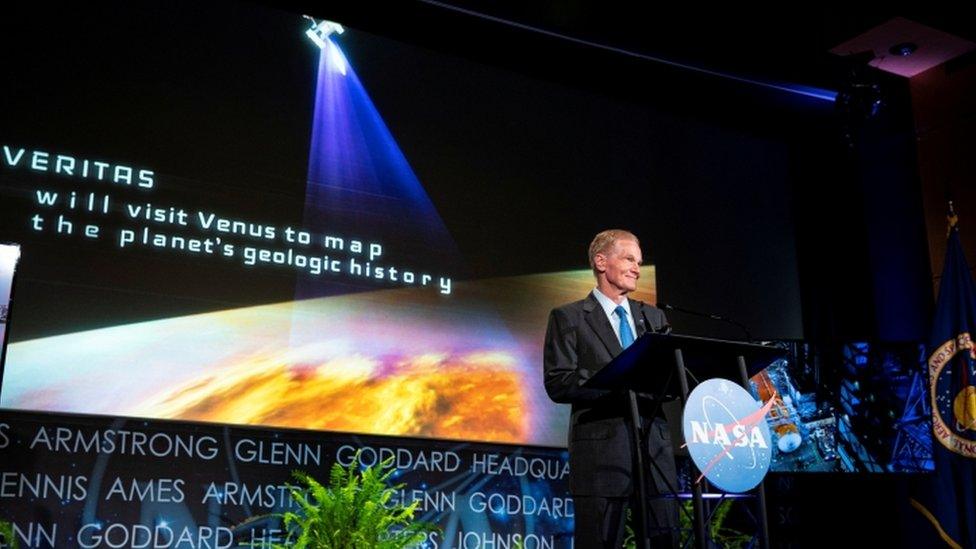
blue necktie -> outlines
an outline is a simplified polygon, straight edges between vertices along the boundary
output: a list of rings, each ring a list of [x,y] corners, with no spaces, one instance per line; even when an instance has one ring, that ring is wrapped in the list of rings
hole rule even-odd
[[[635,338],[628,321],[626,311],[623,305],[619,305],[615,308],[615,312],[618,316],[620,320],[619,323],[619,329],[621,344],[624,349],[628,347],[633,343]]]

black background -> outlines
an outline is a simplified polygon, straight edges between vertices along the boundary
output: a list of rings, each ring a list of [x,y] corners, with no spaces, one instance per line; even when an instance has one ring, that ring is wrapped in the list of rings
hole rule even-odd
[[[580,61],[527,77],[525,63],[497,63],[468,54],[469,59],[351,31],[339,40],[454,238],[468,268],[461,276],[475,278],[585,268],[585,249],[594,232],[610,227],[628,227],[641,236],[647,258],[657,265],[659,300],[737,319],[760,338],[803,336],[794,213],[797,181],[838,154],[830,143],[813,146],[831,131],[830,110],[817,101],[720,85],[712,78],[650,68],[645,64],[566,45],[564,53]],[[6,84],[0,91],[2,143],[155,169],[159,186],[147,198],[188,206],[209,205],[235,217],[258,221],[300,222],[318,50],[302,35],[308,24],[296,14],[247,4],[209,3],[205,6],[110,4],[53,10],[43,5],[4,19],[2,43],[6,53]],[[16,314],[12,334],[15,341],[81,329],[287,299],[292,297],[294,278],[279,272],[244,271],[229,262],[148,251],[119,251],[27,232],[25,196],[12,189],[34,188],[26,171],[3,171],[0,179],[5,195],[1,237],[25,244],[17,297],[29,312]],[[677,330],[739,338],[735,327],[674,317]],[[520,55],[499,35],[500,59]],[[67,181],[65,189],[79,189],[78,181]]]

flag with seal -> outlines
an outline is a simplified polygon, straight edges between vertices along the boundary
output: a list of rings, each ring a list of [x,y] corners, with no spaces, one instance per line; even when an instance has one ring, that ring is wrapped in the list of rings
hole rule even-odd
[[[976,346],[973,341],[976,331],[976,287],[963,251],[955,216],[950,206],[950,228],[928,355],[929,391],[932,419],[934,473],[929,500],[924,505],[916,501],[912,502],[936,527],[940,535],[949,546],[976,549],[976,439]]]

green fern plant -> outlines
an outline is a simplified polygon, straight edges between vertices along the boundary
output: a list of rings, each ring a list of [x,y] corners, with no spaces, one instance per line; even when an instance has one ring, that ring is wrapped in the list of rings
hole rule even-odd
[[[727,516],[731,510],[734,500],[727,499],[720,502],[710,523],[709,534],[712,540],[721,547],[729,549],[740,549],[747,546],[752,540],[752,536],[725,526]]]
[[[416,501],[406,506],[401,503],[392,503],[392,498],[404,485],[390,486],[389,481],[394,471],[392,458],[358,472],[354,465],[344,467],[337,463],[331,468],[328,487],[307,474],[298,470],[292,474],[301,486],[289,486],[289,491],[299,510],[281,514],[288,536],[284,544],[272,545],[276,549],[290,548],[301,549],[397,549],[420,545],[426,538],[426,534],[438,529],[433,525],[413,520],[420,501]]]
[[[728,499],[720,502],[709,524],[708,535],[712,543],[724,549],[740,549],[747,546],[752,540],[752,536],[725,526],[725,522],[735,500]],[[691,540],[691,533],[693,529],[693,501],[689,499],[683,502],[683,510],[679,516],[679,527],[681,534],[679,542],[681,547],[687,546]],[[636,549],[636,539],[632,524],[632,518],[630,509],[627,510],[626,535],[623,544],[624,549]]]
[[[19,543],[14,532],[12,523],[7,521],[0,521],[0,545],[13,549],[19,549]]]

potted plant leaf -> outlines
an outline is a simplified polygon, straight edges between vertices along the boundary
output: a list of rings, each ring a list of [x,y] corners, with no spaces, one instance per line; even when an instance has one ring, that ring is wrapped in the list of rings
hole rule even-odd
[[[299,471],[292,472],[297,484],[289,486],[290,495],[299,509],[280,514],[287,537],[283,544],[271,544],[276,549],[290,548],[301,549],[396,549],[419,546],[426,540],[429,533],[438,530],[434,525],[414,520],[419,501],[415,501],[408,505],[393,500],[394,496],[404,485],[390,485],[389,481],[394,471],[392,458],[377,465],[358,469],[354,464],[359,463],[358,455],[347,468],[337,463],[332,466],[328,486],[324,485],[306,473]]]
[[[12,549],[19,549],[19,543],[15,535],[12,522],[0,520],[0,547],[4,547]]]

